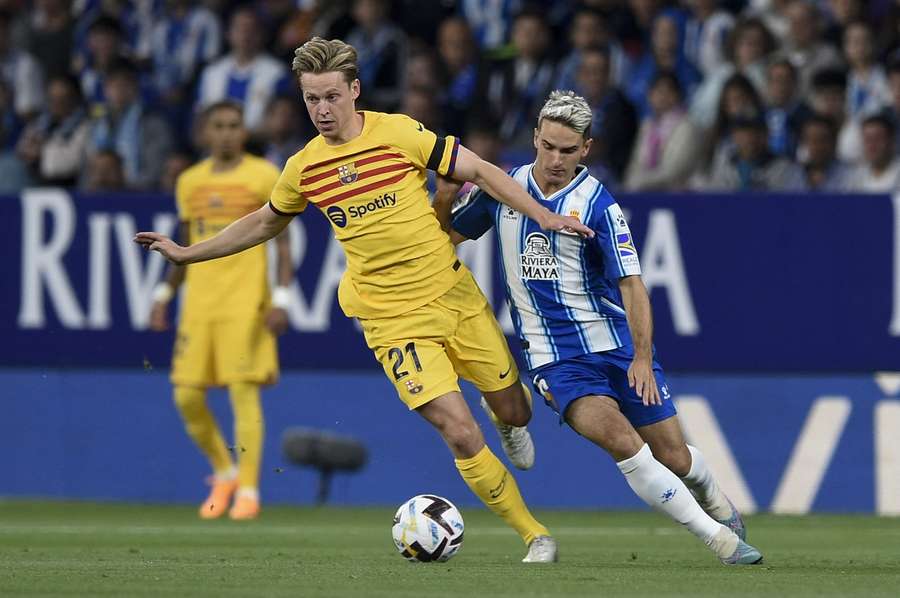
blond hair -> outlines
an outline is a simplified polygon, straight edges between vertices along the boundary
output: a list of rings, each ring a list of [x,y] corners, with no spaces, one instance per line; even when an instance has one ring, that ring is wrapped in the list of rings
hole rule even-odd
[[[572,91],[554,90],[550,95],[539,114],[538,121],[538,129],[543,120],[548,120],[560,123],[574,130],[586,139],[590,137],[590,129],[592,122],[592,112],[586,100]]]
[[[317,74],[331,72],[341,72],[348,84],[358,78],[357,52],[354,47],[338,39],[327,40],[317,36],[311,39],[295,50],[295,55],[292,65],[292,69],[298,77],[305,73]]]

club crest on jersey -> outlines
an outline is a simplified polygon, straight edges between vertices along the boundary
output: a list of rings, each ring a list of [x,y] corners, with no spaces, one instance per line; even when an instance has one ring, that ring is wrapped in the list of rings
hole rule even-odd
[[[351,184],[357,180],[358,176],[358,171],[357,171],[354,163],[350,163],[338,167],[338,173],[340,182],[344,185]]]
[[[559,280],[559,267],[557,258],[552,254],[550,242],[547,236],[541,233],[531,233],[526,239],[525,250],[520,256],[521,276],[523,280]]]

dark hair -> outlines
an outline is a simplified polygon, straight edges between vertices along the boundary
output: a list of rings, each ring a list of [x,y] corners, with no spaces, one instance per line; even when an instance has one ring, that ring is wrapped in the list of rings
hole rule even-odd
[[[648,90],[651,90],[659,84],[667,84],[676,92],[680,99],[684,99],[684,93],[683,88],[674,71],[663,69],[658,71],[651,81]]]
[[[846,90],[847,84],[847,77],[846,73],[843,69],[835,68],[827,68],[814,72],[812,79],[812,87],[814,91],[821,91],[839,89],[842,91]]]
[[[900,53],[895,58],[891,59],[888,64],[886,70],[888,76],[896,74],[900,74]]]
[[[741,35],[752,29],[757,29],[762,32],[764,40],[764,47],[763,54],[768,55],[777,48],[777,41],[775,37],[761,19],[753,17],[739,19],[726,40],[724,51],[730,62],[734,62],[735,58],[735,52],[737,41]]]
[[[106,77],[107,80],[118,77],[126,77],[132,81],[137,82],[139,75],[139,71],[136,65],[130,60],[121,56],[120,58],[115,59],[110,67]]]
[[[838,126],[834,119],[821,114],[813,114],[804,120],[802,127],[803,132],[809,127],[818,125],[823,126],[828,130],[829,134],[833,140],[837,140],[838,130]]]
[[[770,70],[777,67],[782,67],[786,68],[790,71],[792,78],[796,81],[798,77],[798,72],[796,67],[791,60],[784,56],[779,56],[770,61],[766,70]]]
[[[244,110],[242,104],[231,99],[224,99],[212,103],[204,107],[201,114],[202,121],[205,121],[215,113],[224,110],[231,110],[237,112],[243,122]]]
[[[897,130],[897,123],[888,113],[877,113],[868,116],[863,119],[861,125],[863,127],[870,125],[878,125],[883,127],[888,133],[889,137],[893,140]]]
[[[96,19],[88,26],[87,33],[89,34],[97,32],[113,34],[121,37],[123,34],[123,30],[118,20],[107,16],[101,16]]]
[[[83,100],[83,95],[81,85],[77,77],[69,73],[58,73],[48,78],[47,87],[54,82],[59,82],[65,85],[79,103]]]
[[[119,168],[123,168],[123,160],[119,153],[114,150],[106,148],[108,149],[100,149],[94,154],[94,158],[107,157],[113,158],[117,164]]]

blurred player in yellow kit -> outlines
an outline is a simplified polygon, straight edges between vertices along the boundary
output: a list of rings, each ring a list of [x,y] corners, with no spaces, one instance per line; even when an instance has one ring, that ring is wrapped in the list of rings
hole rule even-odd
[[[232,519],[254,519],[261,511],[258,484],[264,433],[264,424],[260,401],[260,385],[275,383],[279,373],[276,337],[287,329],[288,288],[293,276],[286,231],[277,237],[278,285],[270,295],[265,245],[216,261],[171,268],[165,281],[155,289],[150,328],[160,331],[168,328],[167,306],[181,282],[186,286],[174,350],[171,377],[174,388],[174,399],[188,433],[209,461],[213,472],[211,493],[198,512],[205,519],[221,517],[227,510]],[[225,100],[207,107],[203,115],[203,135],[211,155],[182,173],[175,184],[181,237],[194,243],[207,239],[266,203],[280,173],[267,161],[245,153],[246,132],[241,105]],[[217,386],[227,386],[234,416],[234,445],[230,450],[206,402],[206,389]]]
[[[524,562],[553,562],[557,555],[556,542],[528,510],[512,475],[489,448],[459,389],[458,376],[470,379],[481,392],[498,428],[526,425],[532,410],[501,330],[469,270],[457,258],[431,207],[425,186],[427,170],[477,183],[505,203],[535,219],[543,228],[592,236],[592,232],[574,218],[550,213],[498,168],[480,159],[452,136],[440,137],[406,116],[355,110],[360,91],[356,50],[342,41],[313,38],[296,50],[293,68],[299,79],[306,108],[320,135],[289,159],[268,204],[205,241],[184,248],[158,232],[139,232],[135,240],[177,264],[195,263],[235,254],[274,237],[311,202],[327,216],[347,256],[347,267],[337,294],[346,316],[358,318],[368,343],[403,402],[435,427],[449,447],[459,473],[473,492],[522,537],[529,550]]]

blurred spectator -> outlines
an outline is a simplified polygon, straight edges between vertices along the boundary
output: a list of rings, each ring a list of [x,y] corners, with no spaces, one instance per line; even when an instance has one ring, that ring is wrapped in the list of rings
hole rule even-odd
[[[657,191],[682,189],[690,176],[696,161],[696,152],[698,148],[698,133],[685,112],[683,92],[675,73],[661,70],[656,76],[651,85],[649,92],[650,113],[642,122],[635,147],[627,170],[624,185],[628,191]]]
[[[91,156],[88,161],[88,166],[82,186],[82,191],[93,192],[116,192],[126,190],[122,158],[113,150],[101,150]]]
[[[837,157],[837,126],[834,121],[827,117],[818,115],[813,115],[803,124],[801,136],[802,152],[801,150],[805,188],[810,191],[831,192],[844,192],[849,190],[853,182],[853,169]]]
[[[892,119],[882,114],[870,116],[863,120],[861,128],[864,160],[857,168],[854,174],[852,189],[869,193],[894,193],[900,190],[900,156],[897,155],[896,148],[897,125]]]
[[[38,61],[46,78],[68,74],[71,66],[71,59],[74,40],[74,24],[70,12],[70,2],[66,0],[35,0],[34,8],[26,34],[25,47]]]
[[[890,102],[890,92],[885,72],[882,66],[875,63],[873,31],[867,24],[861,21],[848,23],[844,30],[843,46],[845,59],[849,67],[847,94],[847,117],[852,119],[879,111]]]
[[[604,49],[585,49],[581,54],[576,88],[585,98],[593,111],[593,120],[590,133],[593,140],[587,160],[589,164],[601,163],[613,173],[617,180],[622,180],[633,148],[638,126],[636,110],[622,92],[611,84],[611,61],[609,52]]]
[[[126,55],[121,27],[118,21],[109,17],[100,17],[88,27],[86,41],[86,52],[83,65],[80,60],[76,62],[75,69],[79,74],[83,95],[92,114],[102,109],[102,105],[105,101],[104,90],[104,84],[105,78],[115,63]]]
[[[345,41],[356,48],[358,55],[359,77],[363,92],[361,97],[366,106],[382,111],[393,111],[399,106],[403,95],[406,48],[406,38],[404,33],[388,19],[390,8],[390,0],[354,0],[352,14],[357,25],[349,34]]]
[[[640,115],[645,116],[649,109],[648,100],[648,89],[656,77],[657,73],[664,70],[674,73],[677,78],[685,100],[689,99],[702,78],[701,73],[684,57],[681,27],[681,15],[677,11],[669,10],[661,12],[654,22],[650,49],[646,51],[631,72],[626,90],[629,97],[637,108]]]
[[[50,79],[47,86],[47,108],[25,128],[17,146],[17,153],[37,177],[43,185],[74,186],[81,172],[90,129],[90,125],[83,103],[78,80],[69,75],[59,75]]]
[[[765,99],[767,104],[765,112],[769,135],[769,149],[776,154],[794,157],[802,123],[813,113],[798,93],[797,71],[789,60],[783,58],[773,61],[768,67]]]
[[[522,0],[507,0],[499,2],[495,0],[459,0],[458,4],[460,12],[467,22],[479,47],[486,50],[491,50],[505,43],[510,25],[515,15],[522,11],[523,5]]]
[[[825,37],[827,40],[836,45],[842,44],[848,26],[854,23],[865,19],[867,15],[865,10],[867,2],[863,0],[827,0],[825,10],[829,22],[826,28]]]
[[[26,120],[35,115],[42,108],[44,100],[43,93],[43,77],[40,66],[33,56],[15,46],[10,37],[10,30],[12,22],[12,15],[5,11],[0,10],[0,78],[6,84],[13,95],[12,106],[18,118]]]
[[[486,100],[491,117],[500,122],[499,134],[503,141],[512,143],[521,149],[531,147],[532,132],[537,115],[551,88],[554,76],[555,64],[550,54],[550,32],[540,13],[528,11],[517,15],[512,28],[512,44],[516,51],[515,58],[495,61],[490,65],[481,84],[481,94]]]
[[[880,21],[877,46],[879,58],[885,60],[889,61],[893,59],[900,58],[900,2],[895,1],[890,3],[886,13]]]
[[[886,112],[891,116],[895,123],[900,123],[900,57],[899,57],[889,64],[887,73],[891,95],[891,103]],[[900,127],[898,127],[898,134],[895,147],[900,153]]]
[[[651,38],[655,36],[655,23],[664,5],[664,0],[628,0],[628,7],[630,15],[633,19],[639,38],[645,52],[651,44]]]
[[[559,65],[555,89],[575,89],[577,75],[582,53],[589,49],[598,48],[604,48],[610,56],[610,83],[620,85],[625,81],[629,66],[629,60],[621,45],[610,32],[607,18],[598,10],[583,7],[575,13],[569,32],[569,41],[572,49],[562,60]]]
[[[128,187],[138,190],[152,190],[158,187],[165,158],[173,146],[171,130],[163,118],[147,110],[140,98],[137,70],[130,62],[122,60],[109,70],[104,86],[104,92],[107,99],[105,113],[93,121],[89,143],[89,153],[93,154],[107,149],[118,154],[121,160],[124,177]]]
[[[841,57],[836,48],[823,40],[823,20],[820,11],[811,0],[792,0],[787,11],[789,22],[789,33],[785,41],[784,48],[785,53],[798,70],[800,83],[801,93],[808,94],[814,73],[826,68],[833,68],[841,65]]]
[[[815,74],[813,78],[812,108],[816,114],[829,118],[838,128],[838,155],[841,160],[850,163],[857,163],[862,157],[861,137],[858,120],[848,119],[846,111],[847,103],[846,99],[847,79],[845,74],[842,70],[826,69]]]
[[[422,50],[411,53],[405,61],[405,73],[403,77],[406,88],[418,88],[429,91],[437,96],[440,95],[443,87],[442,76],[442,67],[437,56],[432,51]]]
[[[503,148],[496,134],[497,125],[489,120],[482,117],[476,117],[467,124],[464,139],[464,145],[473,152],[484,160],[506,170],[506,166],[502,162],[501,152]]]
[[[698,173],[698,177],[709,174],[710,169],[718,162],[733,155],[733,135],[731,135],[730,126],[733,120],[746,117],[748,114],[753,115],[764,114],[764,108],[762,99],[749,79],[740,73],[735,73],[728,78],[722,88],[717,107],[713,126],[703,132],[703,140],[701,156],[701,169]]]
[[[189,151],[183,150],[175,150],[166,158],[160,182],[160,190],[166,193],[174,194],[175,192],[177,178],[196,161],[194,156]]]
[[[258,134],[263,124],[264,110],[273,97],[281,90],[288,87],[288,72],[286,66],[263,51],[261,23],[251,7],[241,7],[232,14],[228,31],[229,53],[202,70],[198,91],[198,107],[202,108],[214,102],[224,99],[231,99],[243,104],[246,126],[252,133]]]
[[[716,161],[709,181],[704,187],[709,190],[722,191],[794,191],[802,186],[802,178],[798,168],[790,159],[773,154],[768,148],[768,133],[764,117],[760,112],[732,117],[728,124],[731,139],[730,150]]]
[[[157,93],[164,102],[172,107],[181,104],[188,99],[188,86],[192,84],[201,67],[218,56],[221,48],[221,27],[217,16],[208,9],[189,0],[166,0],[164,12],[153,26],[146,47],[139,49],[139,55],[151,62],[153,70],[153,85]]]
[[[709,76],[726,62],[726,44],[735,23],[733,16],[720,8],[718,0],[686,0],[685,4],[690,8],[691,16],[687,21],[685,35],[685,54],[695,67],[705,76]]]
[[[789,20],[787,13],[792,0],[750,0],[744,13],[746,16],[755,17],[761,19],[767,28],[778,41],[778,45],[783,44],[787,38],[789,31]]]
[[[300,103],[295,99],[284,95],[273,98],[267,109],[264,123],[263,150],[263,155],[266,159],[279,168],[283,168],[287,160],[304,146],[306,142],[302,133],[301,123],[306,119],[306,115],[300,113]]]
[[[475,100],[478,87],[479,69],[477,49],[466,21],[458,16],[443,20],[438,30],[438,41],[437,46],[442,67],[448,78],[443,104],[444,119],[449,131],[455,133],[462,132],[469,112]],[[432,75],[437,80],[437,73]]]
[[[419,122],[426,128],[440,135],[445,133],[441,120],[437,103],[433,91],[420,88],[411,88],[406,90],[403,96],[403,102],[401,106],[400,112]]]
[[[729,38],[727,50],[728,61],[707,77],[697,91],[691,104],[691,118],[700,128],[707,128],[713,124],[714,110],[719,101],[725,82],[736,73],[743,75],[753,86],[756,92],[760,93],[765,89],[766,63],[768,57],[775,47],[775,40],[759,19],[743,19],[737,23]]]
[[[0,122],[0,194],[15,194],[33,183],[27,166],[17,155],[13,148],[19,131],[19,125],[12,107],[12,96],[6,83],[0,79]]]

